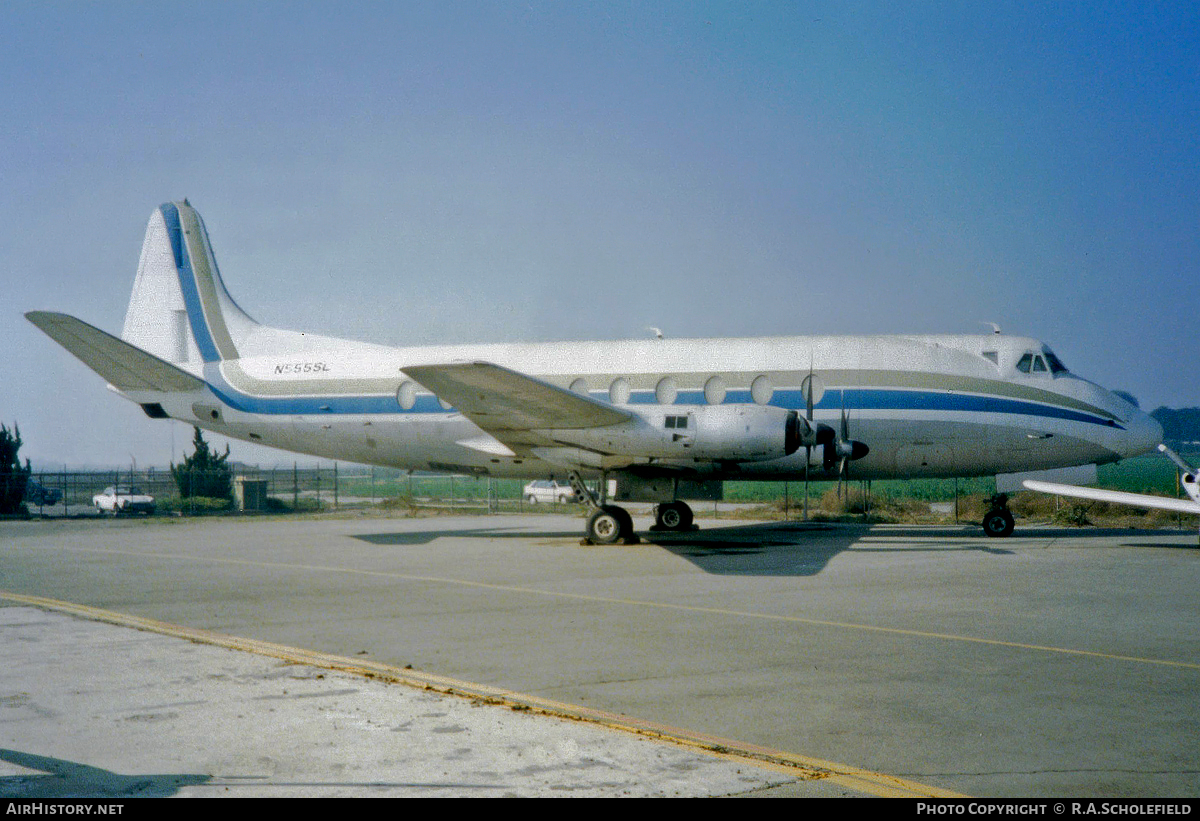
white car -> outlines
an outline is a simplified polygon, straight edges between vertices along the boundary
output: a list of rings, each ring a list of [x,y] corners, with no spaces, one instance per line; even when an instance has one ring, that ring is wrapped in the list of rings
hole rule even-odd
[[[97,510],[110,512],[114,514],[138,512],[149,514],[153,513],[155,508],[155,501],[153,497],[142,493],[137,487],[117,486],[108,486],[102,493],[93,496],[93,504]]]
[[[539,480],[527,484],[523,490],[523,499],[529,503],[564,503],[578,501],[574,490],[569,484],[548,480]]]

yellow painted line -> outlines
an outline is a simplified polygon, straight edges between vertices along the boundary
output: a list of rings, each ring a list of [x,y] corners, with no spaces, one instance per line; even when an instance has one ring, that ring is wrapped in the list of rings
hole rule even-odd
[[[483,700],[489,703],[563,719],[580,721],[673,744],[727,760],[774,771],[801,780],[826,780],[848,789],[880,797],[910,797],[965,798],[962,794],[911,780],[761,746],[695,733],[679,728],[585,707],[367,660],[349,658],[262,641],[231,636],[69,602],[0,590],[0,597],[11,602],[182,639],[277,658],[284,661],[338,671],[450,695]]]
[[[286,564],[214,557],[200,557],[105,548],[72,547],[38,548],[39,549],[67,550],[201,563],[226,564],[277,570],[284,569],[343,574],[441,584],[572,600],[727,616],[751,620],[761,620],[965,643],[1187,669],[1200,671],[1200,663],[1176,660],[1151,658],[930,631],[776,614],[584,594],[450,578],[322,565]]]

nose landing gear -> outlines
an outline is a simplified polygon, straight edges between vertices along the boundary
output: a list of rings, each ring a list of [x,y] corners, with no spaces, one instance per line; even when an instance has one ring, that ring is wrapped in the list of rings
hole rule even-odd
[[[983,519],[982,524],[985,534],[989,537],[1001,538],[1010,536],[1014,529],[1014,518],[1008,507],[1008,496],[1004,493],[999,493],[990,498],[991,507]]]

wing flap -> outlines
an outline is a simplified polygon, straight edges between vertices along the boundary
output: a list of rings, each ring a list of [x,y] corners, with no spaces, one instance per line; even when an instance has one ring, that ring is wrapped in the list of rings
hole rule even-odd
[[[118,390],[125,391],[146,391],[187,392],[202,389],[205,384],[202,380],[151,354],[74,317],[60,313],[35,311],[24,314],[26,318]]]
[[[512,449],[523,451],[544,441],[531,431],[550,429],[575,429],[605,426],[627,421],[632,415],[608,404],[492,363],[479,361],[405,367],[403,372],[468,418],[482,429]]]

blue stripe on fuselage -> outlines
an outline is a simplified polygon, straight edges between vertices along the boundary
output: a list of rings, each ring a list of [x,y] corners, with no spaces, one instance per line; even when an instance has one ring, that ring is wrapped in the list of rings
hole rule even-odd
[[[1124,429],[1113,420],[1061,407],[994,396],[891,389],[856,389],[841,391],[831,388],[813,408],[824,412],[849,411],[927,411],[969,413],[992,413],[1052,418]],[[206,368],[209,385],[220,399],[234,409],[250,413],[275,415],[402,414],[427,414],[448,413],[433,396],[419,396],[413,409],[406,411],[398,406],[394,395],[320,397],[260,397],[237,391],[223,379],[216,368]],[[800,389],[776,390],[770,404],[782,408],[804,411],[804,395]],[[682,408],[706,405],[702,390],[680,392],[674,405]],[[637,391],[630,399],[630,404],[641,405],[655,404],[654,391]],[[727,393],[726,403],[751,403],[749,390],[732,390]],[[594,392],[595,398],[604,399],[604,392]]]

